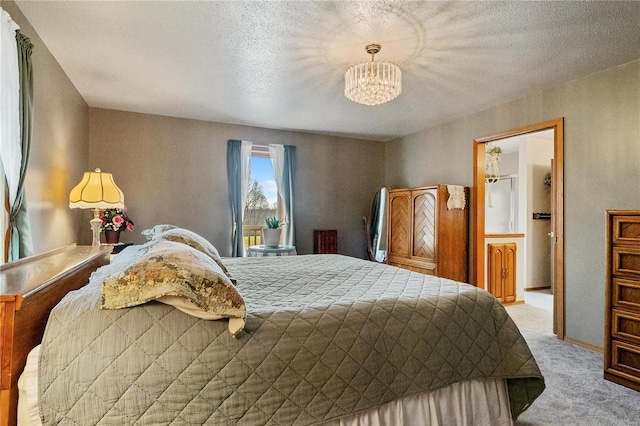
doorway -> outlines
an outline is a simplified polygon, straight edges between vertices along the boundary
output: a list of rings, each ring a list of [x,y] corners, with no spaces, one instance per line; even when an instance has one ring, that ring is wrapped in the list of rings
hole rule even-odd
[[[472,250],[473,260],[472,281],[477,287],[486,288],[485,277],[485,263],[486,259],[485,250],[485,213],[486,187],[485,180],[486,148],[488,143],[493,143],[518,136],[549,130],[553,132],[553,160],[551,168],[550,196],[551,200],[551,210],[549,239],[551,239],[551,288],[554,296],[553,313],[553,331],[559,339],[564,340],[564,211],[563,144],[563,118],[556,119],[503,132],[495,135],[474,140],[474,197],[472,218],[473,242]]]

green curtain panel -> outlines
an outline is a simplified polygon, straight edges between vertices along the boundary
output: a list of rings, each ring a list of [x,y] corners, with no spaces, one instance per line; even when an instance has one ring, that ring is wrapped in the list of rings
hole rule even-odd
[[[241,152],[242,142],[239,140],[228,140],[227,153],[227,169],[229,193],[231,207],[232,223],[232,244],[231,257],[242,257],[244,254],[244,249],[242,223],[243,210],[242,195],[242,156]]]
[[[285,214],[287,221],[285,225],[284,242],[285,245],[295,246],[295,232],[294,209],[294,204],[293,200],[294,196],[294,186],[296,154],[296,146],[290,145],[284,145],[284,159],[283,176],[284,186],[283,201]]]
[[[19,104],[20,112],[21,144],[22,158],[18,188],[16,200],[10,211],[11,243],[10,250],[10,260],[16,260],[33,254],[33,246],[24,185],[29,157],[31,142],[33,107],[33,74],[31,58],[33,46],[28,38],[18,30],[16,34],[18,57],[18,64],[20,84],[20,95]]]

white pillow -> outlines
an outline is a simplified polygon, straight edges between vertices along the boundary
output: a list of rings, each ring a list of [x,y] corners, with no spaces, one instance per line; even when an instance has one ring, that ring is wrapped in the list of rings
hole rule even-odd
[[[138,305],[167,296],[176,296],[188,301],[192,304],[181,305],[188,313],[194,309],[193,304],[197,310],[206,312],[216,319],[225,318],[238,319],[229,323],[229,330],[233,337],[244,327],[246,307],[242,297],[226,275],[213,259],[201,252],[187,245],[171,241],[161,241],[150,246],[133,262],[124,264],[125,268],[120,268],[104,278],[102,285],[102,309],[119,309]]]
[[[206,320],[217,320],[223,318],[223,316],[209,312],[199,307],[187,299],[177,296],[168,295],[160,297],[156,300],[165,304],[170,305],[183,312],[191,316]],[[245,319],[231,317],[229,320],[229,330],[232,336],[236,336],[244,327]]]
[[[165,231],[155,237],[155,241],[167,240],[185,244],[205,254],[213,259],[217,263],[234,285],[238,284],[223,263],[222,259],[216,247],[203,237],[192,231],[181,228],[173,228]]]
[[[156,225],[152,228],[141,231],[141,234],[145,236],[149,241],[154,239],[161,234],[166,231],[172,229],[174,229],[179,228],[173,225],[167,224],[159,224],[161,225]]]

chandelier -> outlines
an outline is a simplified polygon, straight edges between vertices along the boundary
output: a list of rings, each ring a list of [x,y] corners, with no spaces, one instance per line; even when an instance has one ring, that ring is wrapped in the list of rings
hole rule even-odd
[[[371,54],[371,62],[366,62],[355,65],[349,68],[345,74],[345,96],[350,100],[362,104],[371,106],[381,104],[393,100],[401,93],[402,89],[401,80],[402,76],[400,68],[394,64],[387,62],[379,62],[374,60],[374,55],[381,50],[381,45],[373,43],[366,46],[367,53]]]

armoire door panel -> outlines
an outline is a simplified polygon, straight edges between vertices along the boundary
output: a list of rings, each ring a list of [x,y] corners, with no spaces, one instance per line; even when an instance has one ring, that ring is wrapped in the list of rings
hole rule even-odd
[[[389,213],[390,229],[394,229],[389,238],[389,255],[396,255],[408,257],[410,254],[410,238],[411,232],[410,223],[411,225],[410,214],[411,210],[410,203],[411,203],[410,192],[406,191],[390,195],[389,206]]]
[[[434,191],[422,191],[415,194],[413,200],[414,227],[413,232],[413,251],[412,255],[418,257],[435,262],[436,258],[436,199]]]

